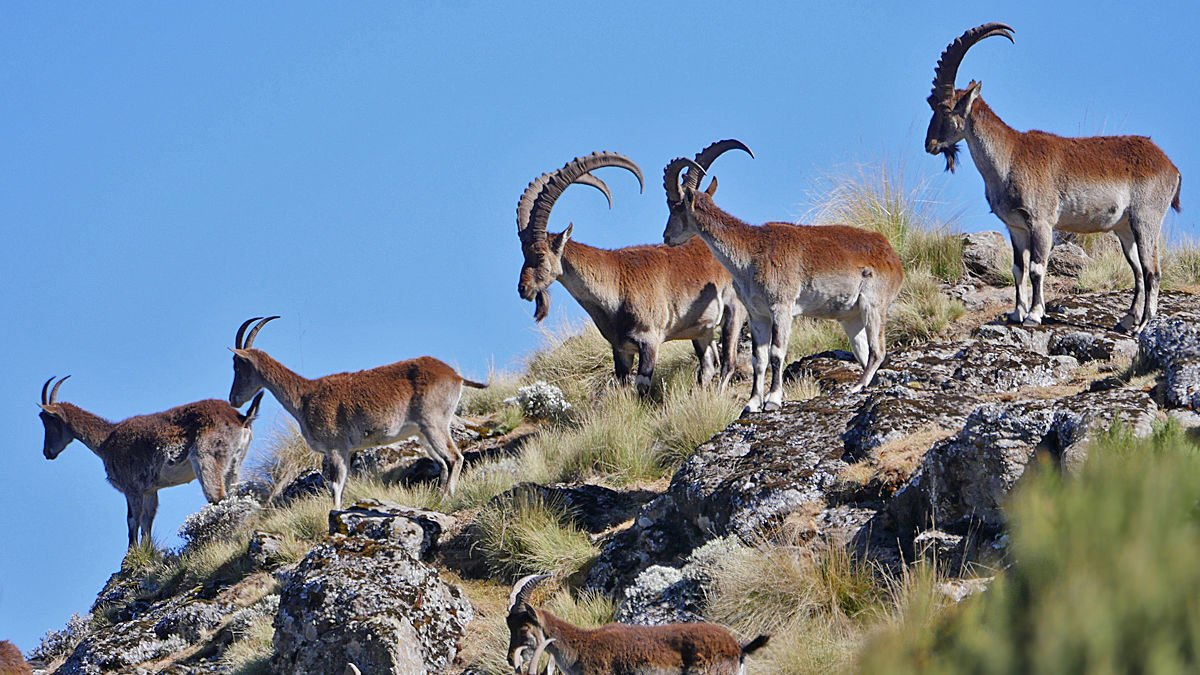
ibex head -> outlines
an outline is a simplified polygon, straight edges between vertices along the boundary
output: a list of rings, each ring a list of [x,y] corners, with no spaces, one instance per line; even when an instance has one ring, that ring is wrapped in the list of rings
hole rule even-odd
[[[935,69],[932,92],[927,99],[933,113],[927,132],[925,147],[929,155],[943,154],[946,160],[946,170],[954,172],[959,143],[967,132],[967,120],[972,107],[980,92],[981,84],[973,79],[963,91],[954,88],[958,68],[967,51],[976,43],[990,36],[1001,36],[1013,41],[1013,29],[1005,24],[992,22],[968,30],[948,45],[941,55]]]
[[[266,318],[254,317],[243,322],[237,331],[233,351],[234,378],[229,397],[230,404],[239,408],[263,388],[264,384],[255,363],[257,350],[252,349],[253,343],[258,333],[265,324],[280,317],[272,316]],[[257,322],[247,336],[246,331],[249,326]]]
[[[76,438],[70,428],[62,418],[61,413],[57,399],[57,395],[62,383],[69,379],[69,375],[58,380],[50,389],[51,384],[56,377],[49,378],[42,387],[39,417],[43,423],[45,431],[43,454],[49,461],[54,459]]]
[[[617,153],[601,152],[572,160],[559,170],[541,175],[528,185],[518,204],[517,215],[518,233],[524,257],[518,284],[518,293],[523,299],[536,301],[535,318],[540,323],[549,313],[549,286],[563,274],[562,257],[573,228],[570,224],[564,231],[554,234],[547,233],[548,219],[553,205],[569,185],[576,183],[592,186],[604,193],[611,209],[612,203],[611,193],[604,182],[589,173],[595,169],[612,165],[631,171],[643,187],[643,178],[639,167],[631,160]]]
[[[681,245],[697,234],[697,230],[694,215],[695,205],[700,193],[699,188],[700,181],[715,159],[725,152],[734,149],[742,150],[753,157],[752,151],[742,142],[731,138],[713,143],[696,155],[694,160],[683,158],[677,158],[667,165],[664,171],[664,187],[666,191],[669,214],[668,220],[664,233],[664,242],[673,246]],[[717,182],[714,177],[704,193],[709,198],[716,194]],[[680,173],[686,168],[687,172],[683,175],[681,184]]]
[[[546,639],[537,614],[529,602],[530,595],[537,585],[548,579],[550,575],[536,574],[524,577],[515,583],[509,597],[509,608],[506,620],[510,633],[510,641],[508,649],[508,660],[516,672],[520,673],[524,651],[542,645]]]

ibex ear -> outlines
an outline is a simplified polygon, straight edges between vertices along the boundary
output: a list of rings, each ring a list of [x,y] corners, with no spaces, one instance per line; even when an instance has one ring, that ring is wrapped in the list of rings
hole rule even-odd
[[[567,227],[564,231],[550,239],[550,247],[555,256],[562,256],[565,246],[571,235],[573,230],[573,223],[569,223]]]
[[[955,113],[965,117],[969,115],[972,107],[979,95],[981,87],[981,82],[972,80],[969,84],[965,92],[959,99],[955,106]]]
[[[714,196],[717,190],[718,184],[717,178],[714,176],[705,192],[711,197]]]

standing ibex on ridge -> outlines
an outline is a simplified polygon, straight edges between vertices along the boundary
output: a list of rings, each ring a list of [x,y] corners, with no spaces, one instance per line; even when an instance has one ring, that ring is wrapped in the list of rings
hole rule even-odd
[[[416,435],[424,442],[432,459],[439,465],[442,489],[453,494],[464,460],[452,437],[450,427],[464,387],[484,388],[488,385],[464,379],[454,369],[437,359],[425,356],[357,372],[334,374],[310,380],[300,376],[260,349],[253,348],[253,342],[263,326],[279,316],[250,318],[237,329],[233,353],[234,376],[229,401],[236,406],[266,387],[297,422],[308,445],[324,457],[323,468],[336,508],[340,507],[353,449],[381,446]],[[258,321],[247,335],[245,330]]]
[[[530,575],[517,581],[510,594],[506,621],[510,632],[508,659],[516,672],[521,673],[525,650],[535,649],[524,672],[534,674],[543,653],[548,653],[552,659],[550,673],[555,665],[569,675],[636,675],[644,673],[659,675],[737,675],[744,672],[744,659],[767,644],[770,637],[763,635],[742,646],[726,628],[710,623],[675,624],[655,626],[641,626],[613,623],[593,629],[580,628],[569,623],[550,612],[530,606],[529,599],[535,586],[549,575]]]
[[[717,187],[715,177],[705,192],[698,188],[705,166],[685,158],[676,158],[663,171],[669,214],[663,240],[670,245],[681,245],[696,237],[702,240],[731,275],[739,297],[748,312],[752,338],[754,375],[751,396],[743,412],[778,409],[782,403],[783,369],[794,314],[839,320],[849,337],[854,354],[865,370],[852,391],[859,391],[871,382],[885,355],[884,334],[887,310],[898,294],[903,280],[902,262],[884,235],[851,226],[799,226],[779,221],[753,227],[717,207],[712,199]],[[709,146],[703,153],[714,157],[733,148],[750,152],[739,140],[723,140]],[[772,377],[769,393],[763,393],[768,350]],[[680,183],[680,173],[686,166],[688,170]]]
[[[58,390],[68,376],[60,380],[47,392],[54,377],[47,380],[42,389],[39,415],[45,428],[43,455],[49,460],[55,459],[72,440],[78,439],[102,459],[109,482],[127,498],[128,548],[138,546],[139,526],[143,546],[151,543],[151,530],[158,504],[157,490],[187,483],[198,478],[205,497],[211,503],[222,501],[236,481],[252,437],[251,426],[257,414],[262,395],[256,396],[244,415],[225,402],[212,399],[187,404],[158,413],[132,417],[117,423],[110,422],[73,404],[57,400]]]
[[[557,279],[592,318],[604,338],[611,344],[617,381],[629,383],[634,355],[638,356],[636,385],[643,396],[649,390],[659,347],[666,340],[691,340],[699,362],[698,381],[710,380],[720,360],[720,385],[725,386],[735,373],[738,334],[745,317],[728,274],[700,242],[675,249],[660,245],[647,245],[608,250],[581,244],[571,239],[573,224],[557,234],[546,233],[552,206],[571,183],[586,184],[601,190],[612,204],[611,194],[605,184],[589,172],[602,167],[621,167],[633,173],[642,185],[642,173],[633,161],[617,153],[602,152],[575,159],[556,171],[542,175],[530,183],[518,202],[518,232],[524,256],[518,287],[521,298],[536,301],[535,320],[542,321],[549,312],[549,286]],[[718,324],[722,330],[719,358],[714,340]]]
[[[1181,173],[1149,138],[1140,136],[1113,136],[1066,138],[1040,131],[1019,132],[1006,125],[980,97],[981,82],[972,80],[965,89],[955,89],[956,71],[969,48],[989,36],[1002,36],[1012,41],[1012,28],[1002,23],[989,23],[967,30],[944,50],[935,69],[932,94],[927,99],[933,111],[925,143],[927,153],[945,155],[947,171],[954,171],[959,142],[965,138],[972,157],[984,180],[987,203],[1009,230],[1014,257],[1015,308],[1008,318],[1013,323],[1040,324],[1045,316],[1044,281],[1055,229],[1078,233],[1115,232],[1134,277],[1134,297],[1130,308],[1116,328],[1137,333],[1157,314],[1160,279],[1158,252],[1161,228],[1168,206],[1179,210]],[[1032,285],[1032,307],[1024,294],[1023,286],[1027,271]]]

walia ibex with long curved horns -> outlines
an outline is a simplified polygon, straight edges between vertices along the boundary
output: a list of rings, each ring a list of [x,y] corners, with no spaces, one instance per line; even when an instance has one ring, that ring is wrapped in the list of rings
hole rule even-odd
[[[45,428],[43,455],[49,460],[55,459],[72,440],[79,439],[102,460],[109,482],[126,497],[127,505],[128,546],[133,549],[138,543],[139,527],[143,546],[151,542],[151,530],[158,504],[157,490],[186,483],[198,478],[205,497],[211,504],[223,500],[236,481],[252,437],[251,425],[257,414],[262,395],[256,396],[244,415],[225,402],[211,399],[187,404],[158,413],[133,417],[117,423],[110,422],[73,404],[56,400],[58,392],[67,375],[50,387],[55,378],[47,380],[42,389],[39,415]]]
[[[971,47],[987,37],[999,36],[1012,40],[1012,28],[1002,23],[989,23],[967,30],[944,50],[936,66],[932,92],[927,100],[933,111],[926,139],[926,152],[945,155],[947,171],[955,168],[959,140],[966,140],[972,157],[984,180],[987,202],[1009,231],[1014,255],[1015,307],[1008,320],[1015,323],[1040,324],[1045,316],[1044,281],[1055,229],[1076,233],[1115,232],[1134,277],[1134,297],[1130,308],[1117,328],[1139,333],[1157,312],[1160,278],[1158,251],[1162,222],[1169,206],[1179,210],[1180,172],[1150,138],[1139,136],[1117,136],[1066,138],[1040,131],[1019,132],[1006,125],[980,97],[981,83],[973,80],[963,89],[955,89],[955,78],[962,59]],[[1032,300],[1025,295],[1024,282],[1027,272],[1032,286]]]
[[[540,175],[527,186],[518,203],[517,225],[524,258],[517,289],[521,298],[535,301],[535,319],[540,322],[549,313],[549,286],[557,279],[580,304],[612,347],[616,378],[625,383],[631,379],[634,354],[638,357],[636,384],[642,395],[649,391],[659,347],[666,340],[691,340],[699,362],[698,381],[708,381],[720,366],[720,384],[726,385],[735,371],[737,339],[744,315],[728,274],[700,242],[675,249],[660,245],[647,245],[605,250],[571,240],[573,224],[560,233],[547,233],[549,216],[556,201],[573,182],[598,188],[613,203],[608,186],[589,172],[604,167],[621,167],[633,173],[642,185],[642,173],[633,161],[617,153],[601,152],[572,160],[559,170]],[[715,341],[718,326],[721,330],[720,354]]]
[[[743,672],[745,658],[765,646],[770,638],[764,634],[743,645],[724,627],[709,623],[695,623],[646,626],[612,623],[593,629],[580,628],[543,609],[535,608],[528,602],[535,587],[549,577],[545,575],[531,575],[518,580],[510,593],[507,623],[510,634],[508,660],[516,672],[532,675],[538,671],[543,653],[549,654],[551,660],[545,672],[553,672],[555,666],[569,675],[598,675],[652,673],[659,675],[682,675],[694,673],[708,675],[737,675]],[[525,654],[531,648],[533,653],[526,663]]]
[[[700,179],[707,169],[707,164],[679,157],[665,167],[664,179],[669,215],[663,239],[669,245],[685,245],[695,238],[703,241],[731,275],[738,294],[749,315],[754,373],[751,394],[744,412],[776,409],[782,405],[783,369],[794,314],[839,320],[849,337],[854,354],[865,370],[853,390],[858,391],[870,383],[884,358],[886,312],[899,293],[903,277],[902,262],[884,235],[850,226],[799,226],[779,221],[753,227],[722,210],[712,201],[717,187],[715,178],[705,192],[699,189]],[[741,141],[725,140],[711,145],[700,154],[711,160],[732,148],[751,152]],[[768,351],[772,378],[769,391],[764,390]]]
[[[229,401],[236,406],[266,388],[295,419],[309,447],[324,456],[323,468],[335,505],[339,509],[353,450],[385,445],[417,435],[439,467],[442,489],[453,494],[464,460],[451,435],[451,424],[464,387],[484,388],[488,385],[464,379],[454,369],[436,358],[425,356],[357,372],[334,374],[310,380],[295,373],[252,344],[262,327],[279,316],[249,318],[237,330],[233,355],[234,376]]]

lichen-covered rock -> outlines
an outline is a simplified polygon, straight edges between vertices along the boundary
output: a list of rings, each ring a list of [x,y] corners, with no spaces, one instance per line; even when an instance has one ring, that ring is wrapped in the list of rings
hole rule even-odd
[[[184,549],[195,547],[211,541],[228,538],[253,517],[262,508],[259,501],[249,496],[231,496],[221,501],[205,505],[198,511],[186,517],[178,532],[180,537],[185,543]]]
[[[417,439],[413,438],[395,444],[373,448],[366,448],[353,453],[350,469],[352,474],[360,476],[378,476],[402,466],[425,457],[425,452]]]
[[[249,561],[256,569],[265,570],[271,570],[276,569],[287,562],[283,554],[283,542],[280,536],[274,533],[255,530],[251,535],[246,554]]]
[[[312,469],[298,476],[282,490],[274,499],[276,505],[283,506],[297,499],[311,495],[328,494],[328,487],[323,475],[320,471]]]
[[[654,565],[641,572],[631,584],[624,589],[624,598],[615,616],[617,622],[646,625],[704,621],[702,613],[707,592],[711,590],[714,573],[722,563],[744,547],[736,537],[723,537],[711,541],[699,547],[690,554],[679,568]]]
[[[1139,335],[1140,352],[1145,363],[1162,370],[1166,397],[1168,405],[1195,409],[1200,409],[1200,323],[1200,316],[1192,315],[1161,317],[1150,323]]]
[[[472,607],[460,590],[441,581],[436,572],[396,543],[352,537],[335,537],[314,549],[302,561],[282,591],[276,620],[272,667],[275,672],[297,674],[341,673],[351,662],[364,673],[404,675],[443,671],[453,660],[467,623],[473,618]]]
[[[432,511],[408,507],[393,503],[377,500],[363,500],[343,510],[336,510],[329,513],[329,533],[373,539],[391,541],[404,547],[413,556],[423,559],[428,558],[443,533],[454,526],[454,517]]]
[[[1001,506],[1037,452],[1047,452],[1068,467],[1078,466],[1084,460],[1084,442],[1090,433],[1119,421],[1129,426],[1137,435],[1148,435],[1158,408],[1146,393],[1127,388],[1085,392],[1060,400],[1033,400],[1002,404],[985,404],[976,409],[958,434],[934,445],[925,455],[911,482],[896,494],[889,506],[898,528],[912,536],[919,531],[935,527],[958,535],[979,527],[998,530],[1004,522]]]

